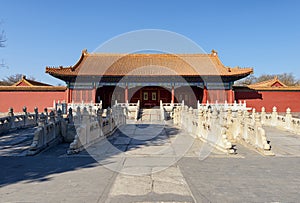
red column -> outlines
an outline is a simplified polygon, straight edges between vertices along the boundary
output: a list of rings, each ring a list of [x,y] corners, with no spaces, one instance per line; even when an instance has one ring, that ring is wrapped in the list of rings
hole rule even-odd
[[[172,85],[171,98],[171,102],[174,103],[175,93],[174,85]]]
[[[72,101],[72,89],[68,88],[67,91],[67,103],[71,103]]]
[[[96,87],[93,87],[92,94],[92,100],[95,104],[96,102]]]
[[[70,90],[67,86],[66,95],[66,102],[69,103],[70,103]]]
[[[228,92],[228,103],[234,103],[234,93],[232,89],[231,88]]]
[[[125,104],[128,100],[128,85],[126,83],[125,92]]]
[[[205,86],[203,90],[203,95],[202,104],[206,104],[207,102],[208,97],[207,96],[207,89]]]

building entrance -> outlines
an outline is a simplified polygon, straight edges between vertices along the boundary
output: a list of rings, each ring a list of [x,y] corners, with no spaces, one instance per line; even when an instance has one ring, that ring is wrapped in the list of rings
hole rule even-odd
[[[156,90],[142,90],[142,106],[146,108],[150,108],[155,106],[159,106],[158,95],[158,91]]]

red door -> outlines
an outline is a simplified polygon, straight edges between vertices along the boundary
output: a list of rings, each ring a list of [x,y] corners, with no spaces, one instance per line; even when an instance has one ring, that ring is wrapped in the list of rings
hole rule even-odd
[[[151,108],[152,107],[157,106],[159,105],[157,95],[157,91],[155,90],[143,90],[142,93],[142,105],[143,107],[147,107]]]

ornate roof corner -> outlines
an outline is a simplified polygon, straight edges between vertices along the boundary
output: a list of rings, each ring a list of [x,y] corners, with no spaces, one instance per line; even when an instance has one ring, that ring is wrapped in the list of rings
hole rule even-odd
[[[83,55],[89,54],[88,53],[87,49],[83,49],[82,52]]]
[[[218,52],[216,50],[212,49],[211,54],[211,55],[216,56],[218,55]]]

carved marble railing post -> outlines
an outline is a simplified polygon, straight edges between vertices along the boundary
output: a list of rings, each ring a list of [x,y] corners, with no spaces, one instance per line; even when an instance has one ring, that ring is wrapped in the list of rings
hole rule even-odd
[[[233,104],[234,109],[236,109],[238,105],[236,99]]]
[[[194,136],[198,136],[199,131],[198,130],[198,124],[199,126],[198,119],[198,109],[194,109],[193,112],[193,122],[192,120],[193,126],[193,134]]]
[[[73,124],[74,123],[73,116],[73,111],[71,107],[68,109],[68,116],[67,114],[68,122],[69,124]]]
[[[254,115],[255,119],[254,132],[255,132],[256,138],[255,144],[259,146],[261,145],[259,138],[258,134],[259,136],[258,128],[261,127],[262,127],[261,120],[261,115],[260,117],[259,113],[257,113]]]
[[[193,117],[193,109],[191,106],[188,110],[187,125],[188,132],[191,133],[192,131],[192,129],[193,125],[192,127]]]
[[[224,107],[226,111],[228,108],[228,103],[226,99],[224,102]]]
[[[291,109],[289,108],[286,109],[285,122],[285,128],[290,129],[291,129],[292,123],[292,118]]]
[[[59,108],[57,111],[57,120],[61,121],[63,118],[62,110]]]
[[[123,113],[122,115],[123,110],[121,106],[118,106],[117,109],[118,125],[119,126],[124,124],[123,121]]]
[[[107,117],[109,127],[109,131],[112,131],[112,126],[113,128],[112,123],[111,108],[107,108],[106,119]]]
[[[197,109],[199,110],[201,105],[199,100],[197,100]]]
[[[261,120],[261,116],[258,114],[256,114],[255,121],[255,125],[256,137],[257,139],[256,144],[258,148],[259,149],[264,151],[262,152],[266,155],[275,155],[270,151],[271,149],[271,147],[267,140],[267,138],[265,134],[265,130],[262,127]]]
[[[256,109],[254,107],[252,110],[252,116],[251,114],[252,122],[250,123],[254,124],[255,122]]]
[[[76,110],[76,119],[74,119],[74,124],[76,125],[80,125],[81,121],[81,111],[79,105]]]
[[[235,148],[234,150],[231,141],[229,139],[229,135],[231,136],[231,132],[229,133],[229,132],[231,125],[231,114],[232,112],[230,110],[230,115],[226,117],[225,116],[226,114],[221,115],[221,117],[219,117],[219,119],[221,131],[220,130],[221,135],[219,139],[218,145],[227,150],[227,153],[232,154],[236,153],[235,152]],[[228,118],[230,118],[230,125],[228,122]],[[225,114],[225,109],[223,109],[223,110]]]
[[[265,107],[262,107],[261,110],[261,123],[264,124],[265,124],[266,120],[266,112]]]
[[[25,105],[22,110],[23,110],[24,116],[24,121],[23,119],[24,123],[25,124],[23,124],[25,128],[28,122],[28,115],[27,108]]]
[[[90,137],[88,136],[90,132],[89,131],[89,127],[90,121],[89,116],[89,112],[88,112],[86,107],[83,108],[82,117],[81,128],[83,128],[82,131],[83,129],[83,134],[80,134],[80,136],[81,140],[80,138],[82,144],[84,144],[88,143],[87,137]]]
[[[41,114],[38,119],[38,127],[34,133],[34,136],[33,141],[28,152],[28,155],[34,155],[38,150],[39,149],[43,147],[46,141],[46,140],[45,136],[44,136],[47,131],[45,127],[46,123],[46,117],[44,113],[41,113]]]
[[[45,121],[46,121],[47,124],[48,122],[48,109],[46,108],[44,108],[44,114],[46,117]]]
[[[55,115],[53,111],[51,109],[49,116],[50,117],[49,120],[51,123],[55,123]]]
[[[140,100],[138,100],[136,109],[135,120],[137,121],[139,117],[140,107]]]
[[[46,122],[46,115],[43,113],[41,113],[40,117],[39,115],[38,126],[45,126]]]
[[[88,111],[91,116],[93,113],[93,108],[91,104],[89,107],[89,111]]]
[[[203,128],[204,126],[203,127],[204,123],[204,111],[202,107],[200,107],[198,111],[198,132],[200,133],[197,135],[201,137],[202,136],[204,132]]]
[[[178,117],[178,109],[175,108],[174,111],[174,115],[173,113],[174,116],[173,121],[174,125],[178,125],[178,119],[177,121]]]
[[[244,100],[243,105],[244,109],[246,109],[247,105],[246,100]]]
[[[237,116],[235,120],[234,119],[233,129],[232,127],[233,133],[232,132],[233,136],[233,139],[235,140],[239,139],[237,138],[240,137],[243,130],[243,123],[242,125],[243,119],[243,111],[240,109],[238,109]]]
[[[230,107],[227,111],[227,121],[230,122],[233,116],[232,114],[232,110]],[[226,112],[225,108],[223,112]]]
[[[209,126],[212,126],[218,123],[218,119],[217,121],[218,117],[218,113],[216,108],[215,107],[212,111],[211,118],[210,119],[210,123],[211,125]]]
[[[183,107],[179,106],[174,110],[175,115],[174,115],[176,119],[175,120],[175,125],[181,126],[181,114],[182,108]]]
[[[57,118],[60,123],[60,130],[61,136],[65,139],[67,139],[67,123],[65,119],[63,117],[63,113],[61,109],[58,109],[57,113],[57,117],[59,118]]]
[[[185,113],[184,117],[185,115],[184,124],[185,128],[187,129],[189,125],[189,108],[186,104],[185,109]]]
[[[184,111],[185,107],[183,106],[181,106],[181,109],[179,113],[180,113],[180,122],[179,120],[180,127],[183,127],[184,125]]]
[[[207,139],[209,143],[210,143],[217,148],[224,151],[231,153],[232,152],[228,150],[231,148],[231,144],[232,143],[228,142],[226,132],[226,119],[224,115],[221,115],[219,114],[217,109],[215,108],[213,108],[209,124]]]
[[[272,110],[271,119],[271,125],[273,126],[277,126],[277,119],[278,113],[277,112],[277,108],[274,106]]]
[[[242,138],[247,142],[249,138],[248,131],[248,127],[250,122],[249,121],[249,112],[246,110],[245,109],[243,116],[242,126],[243,130],[242,128],[241,138]]]
[[[14,111],[12,107],[10,107],[9,109],[8,116],[10,117],[9,120],[9,124],[10,122],[9,127],[10,128],[14,128],[15,126],[15,120]]]
[[[103,123],[103,119],[102,116],[103,110],[99,108],[97,110],[97,118],[100,128],[102,129],[103,124],[101,123]]]
[[[180,127],[182,127],[183,129],[184,123],[184,118],[185,120],[184,116],[185,106],[181,106],[181,111],[179,112],[180,114],[180,122],[179,120]]]
[[[35,124],[39,123],[38,122],[39,115],[38,110],[38,109],[36,106],[34,109],[34,114]]]

